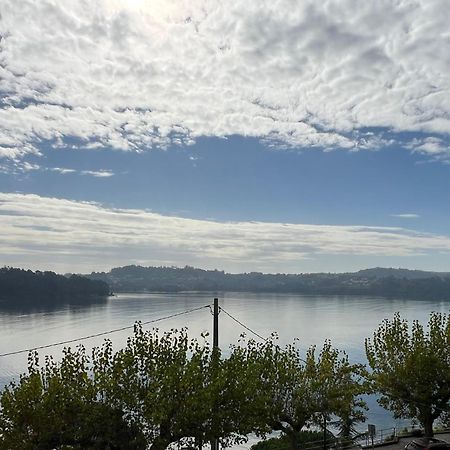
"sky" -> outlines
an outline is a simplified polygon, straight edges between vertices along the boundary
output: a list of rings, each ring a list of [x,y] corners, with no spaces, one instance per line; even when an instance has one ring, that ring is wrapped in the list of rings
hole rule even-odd
[[[0,7],[0,266],[87,273],[130,264],[182,267],[186,265],[232,272],[342,272],[377,266],[450,271],[450,13],[447,0],[260,0],[252,2],[240,0],[2,0]]]

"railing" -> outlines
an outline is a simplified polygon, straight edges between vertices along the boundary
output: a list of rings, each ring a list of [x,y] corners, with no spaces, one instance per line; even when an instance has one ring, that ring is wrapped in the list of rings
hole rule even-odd
[[[375,434],[371,435],[367,432],[363,433],[355,439],[355,444],[359,445],[364,448],[366,448],[388,442],[393,441],[398,437],[397,431],[398,430],[394,427],[378,430],[377,430]]]

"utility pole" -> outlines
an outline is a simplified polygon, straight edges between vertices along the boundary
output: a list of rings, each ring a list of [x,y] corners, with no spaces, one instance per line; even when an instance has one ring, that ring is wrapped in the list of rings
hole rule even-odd
[[[219,320],[218,322],[219,315],[219,311],[218,298],[214,298],[213,322],[213,349],[214,349],[218,350],[219,344]]]
[[[218,298],[214,298],[213,317],[213,358],[218,358],[219,356],[219,311]],[[211,442],[211,450],[219,450],[219,442],[218,438],[214,438]],[[218,412],[216,407],[216,411],[213,411],[213,414]],[[214,416],[211,421],[214,423]]]

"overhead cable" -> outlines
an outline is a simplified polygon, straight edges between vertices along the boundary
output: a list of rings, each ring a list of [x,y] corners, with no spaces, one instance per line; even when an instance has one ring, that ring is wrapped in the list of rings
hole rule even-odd
[[[130,329],[133,329],[135,325],[127,326],[106,331],[85,336],[68,340],[62,341],[40,346],[0,354],[0,358],[1,357],[9,356],[24,353],[28,353],[31,351],[49,348],[52,347],[81,341],[114,333]],[[183,315],[209,307],[211,305],[206,305],[199,307],[162,317],[155,319],[143,322],[140,323],[143,325],[147,325],[153,323],[155,323],[172,318]]]
[[[269,338],[265,338],[260,334],[255,331],[243,323],[225,310],[221,306],[220,309],[222,311],[233,320],[241,326],[265,342],[269,340]],[[413,399],[408,399],[401,397],[396,397],[406,403],[412,403],[421,406],[428,406],[424,403]],[[449,412],[450,408],[441,408],[437,406],[434,406],[434,410],[435,409],[442,412]],[[304,359],[300,358],[298,359],[304,363],[308,363]],[[363,375],[361,376],[367,380],[371,379]],[[381,392],[382,395],[390,396],[387,393]],[[283,351],[283,350],[280,346],[280,350]]]
[[[267,341],[268,339],[269,338],[265,338],[261,335],[247,326],[236,318],[221,307],[219,309],[222,311],[233,320],[245,329],[264,341]]]

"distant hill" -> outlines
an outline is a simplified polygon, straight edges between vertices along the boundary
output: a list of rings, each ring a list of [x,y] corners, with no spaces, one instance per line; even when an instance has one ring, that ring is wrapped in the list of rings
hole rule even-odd
[[[402,269],[382,268],[365,269],[355,273],[273,274],[265,274],[258,272],[232,274],[217,270],[205,270],[187,266],[183,268],[167,267],[146,267],[132,265],[113,269],[109,272],[94,272],[87,276],[94,280],[100,280],[108,283],[115,292],[153,292],[204,291],[234,291],[339,295],[367,295],[393,297],[450,299],[450,273],[441,273]]]
[[[106,282],[99,280],[94,280],[78,275],[73,275],[67,277],[47,271],[44,272],[19,269],[17,268],[4,267],[0,269],[0,304],[16,302],[33,302],[38,303],[59,301],[69,303],[73,300],[82,301],[88,301],[92,298],[105,297],[109,295],[110,289]]]
[[[420,279],[436,277],[445,277],[450,276],[450,273],[446,272],[436,272],[417,270],[413,270],[397,268],[386,268],[376,267],[378,268],[365,269],[358,271],[355,275],[363,277],[372,278],[386,278],[390,277],[399,278],[403,278],[411,280],[416,279]]]

